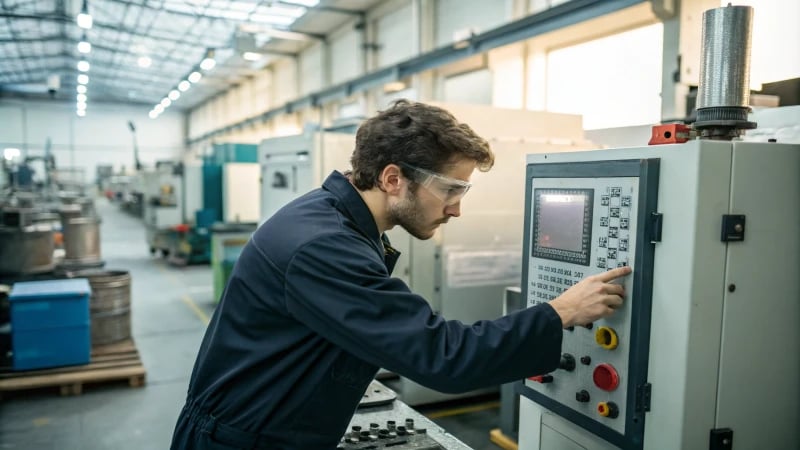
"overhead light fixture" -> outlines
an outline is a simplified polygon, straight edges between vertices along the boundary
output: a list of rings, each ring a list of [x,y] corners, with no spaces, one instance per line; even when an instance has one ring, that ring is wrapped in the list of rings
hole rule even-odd
[[[171,104],[172,103],[170,99],[169,98],[165,98],[161,100],[160,104],[165,108],[169,107]]]
[[[155,111],[160,114],[164,111],[164,107],[159,103],[154,108]]]
[[[86,110],[87,108],[87,103],[78,101],[76,104],[77,111],[78,110]]]
[[[200,72],[194,71],[196,72],[192,72],[188,77],[188,81],[193,82],[191,83],[196,83],[202,78],[202,74]]]
[[[80,94],[84,94],[87,92],[87,88],[85,85],[81,84],[78,84],[76,88],[78,93]]]
[[[216,64],[215,57],[215,53],[214,49],[208,49],[204,58],[199,65],[202,70],[208,71],[214,68]]]
[[[85,74],[80,74],[77,76],[77,80],[79,84],[85,85],[89,83],[89,76]]]
[[[159,113],[154,110],[151,110],[148,115],[152,119],[154,119],[158,117]]]
[[[80,93],[76,96],[78,103],[83,103],[87,102],[87,98],[86,94]]]
[[[312,7],[316,6],[319,2],[319,0],[281,0],[281,3],[283,3],[299,5],[307,7]]]
[[[83,0],[81,11],[78,15],[76,20],[79,27],[85,29],[91,29],[93,21],[92,17],[88,11],[88,4],[87,0]]]
[[[77,67],[79,71],[84,72],[88,72],[90,69],[90,65],[88,61],[82,60],[78,62]]]
[[[84,109],[82,110],[80,109],[76,111],[76,114],[80,117],[85,117],[86,113],[86,110]]]
[[[148,68],[150,67],[152,63],[152,59],[149,57],[145,55],[146,56],[140,56],[138,59],[137,63],[139,67],[144,68]]]
[[[87,54],[91,52],[92,47],[90,41],[89,43],[86,37],[86,34],[84,33],[82,38],[80,42],[77,44],[77,48],[79,52],[83,54]]]
[[[170,91],[168,95],[168,98],[173,101],[177,100],[180,96],[181,95],[179,91],[174,89]]]
[[[190,82],[186,80],[182,80],[178,85],[178,90],[182,92],[184,92],[188,90],[191,86],[191,84]]]
[[[19,148],[5,148],[3,152],[4,158],[9,161],[19,157],[21,153]]]
[[[263,56],[259,53],[253,52],[245,52],[242,54],[242,58],[248,61],[253,61],[251,62],[259,61],[262,57]]]
[[[394,81],[386,83],[383,87],[384,93],[393,93],[398,92],[403,90],[407,87],[405,83],[401,81]]]

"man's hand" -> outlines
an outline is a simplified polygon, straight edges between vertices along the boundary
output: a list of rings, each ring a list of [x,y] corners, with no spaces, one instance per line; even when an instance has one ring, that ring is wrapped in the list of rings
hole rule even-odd
[[[622,300],[625,294],[622,285],[610,283],[616,279],[628,275],[633,270],[629,267],[621,267],[588,277],[579,282],[549,303],[561,317],[563,326],[565,328],[577,325],[584,325],[610,315],[622,305]]]

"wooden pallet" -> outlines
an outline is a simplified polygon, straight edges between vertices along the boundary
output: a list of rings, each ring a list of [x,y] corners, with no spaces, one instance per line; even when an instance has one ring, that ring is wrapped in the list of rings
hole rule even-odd
[[[63,367],[48,369],[18,372],[6,372],[0,373],[0,395],[6,392],[52,387],[59,387],[62,396],[71,395],[81,395],[84,384],[92,384],[113,381],[127,381],[130,387],[140,387],[145,384],[146,372],[133,340],[127,340],[118,343],[95,347],[91,353],[91,363],[84,365]]]

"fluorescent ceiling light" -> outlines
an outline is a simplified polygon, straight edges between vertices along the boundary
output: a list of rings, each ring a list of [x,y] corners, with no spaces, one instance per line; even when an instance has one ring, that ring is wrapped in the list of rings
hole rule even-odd
[[[137,61],[138,66],[142,68],[148,68],[150,67],[152,63],[152,59],[150,57],[146,56],[140,56]]]
[[[200,64],[200,68],[203,70],[208,71],[214,68],[216,64],[216,61],[212,58],[204,58]]]
[[[284,3],[287,3],[301,5],[307,7],[312,7],[316,6],[319,2],[319,0],[281,0],[283,4]]]
[[[184,92],[188,90],[191,86],[191,84],[190,82],[186,80],[182,80],[178,85],[178,90],[182,92]]]
[[[77,76],[77,80],[79,84],[85,85],[89,83],[89,76],[85,74],[80,74]]]
[[[86,94],[80,93],[76,96],[78,103],[84,103],[87,101],[87,97]]]
[[[77,48],[80,53],[86,54],[90,53],[92,48],[91,43],[90,43],[84,39],[77,44]]]
[[[87,103],[78,101],[76,104],[76,108],[79,110],[86,110],[87,108]]]
[[[88,61],[83,60],[78,62],[77,67],[79,71],[84,72],[88,72],[90,69],[90,65]]]
[[[293,17],[270,15],[260,14],[252,14],[249,19],[253,22],[287,26],[291,25],[296,19]]]
[[[292,17],[296,19],[304,15],[307,10],[306,8],[299,6],[274,5],[268,6],[259,6],[255,11],[255,13],[260,14],[278,16]]]
[[[76,112],[79,117],[85,117],[86,113],[86,110],[84,109],[82,110],[80,109],[76,111]]]
[[[160,104],[158,104],[154,107],[154,111],[155,111],[160,114],[164,111],[164,107]]]
[[[199,72],[192,72],[188,77],[188,81],[193,82],[191,83],[196,83],[202,78],[202,74]]]
[[[149,117],[152,119],[154,119],[158,117],[159,113],[154,110],[151,110],[149,113]]]
[[[258,61],[260,60],[262,56],[260,53],[250,52],[245,52],[242,54],[242,58],[248,61],[254,61],[252,62]]]
[[[93,19],[92,21],[92,16],[87,13],[86,13],[81,12],[77,17],[77,23],[80,28],[87,29],[91,29],[92,27]]]
[[[177,100],[180,96],[181,95],[179,91],[174,89],[170,91],[168,95],[168,98],[173,101]]]
[[[79,84],[76,89],[79,94],[84,94],[87,92],[87,88],[85,85]]]
[[[165,108],[166,108],[170,106],[172,102],[169,98],[165,98],[159,103]]]
[[[5,148],[3,154],[5,159],[10,161],[20,156],[21,153],[19,148]]]

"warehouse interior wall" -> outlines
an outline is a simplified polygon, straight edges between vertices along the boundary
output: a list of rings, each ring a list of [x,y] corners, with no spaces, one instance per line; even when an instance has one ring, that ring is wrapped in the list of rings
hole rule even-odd
[[[140,161],[143,165],[152,167],[156,161],[180,159],[183,155],[186,121],[183,113],[169,111],[154,121],[148,118],[148,108],[127,105],[96,103],[92,105],[90,121],[76,116],[73,103],[61,103],[3,100],[0,104],[0,148],[20,148],[22,156],[44,156],[48,140],[58,169],[75,168],[83,170],[86,183],[95,181],[96,165],[112,165],[115,172],[134,171],[134,136],[127,124],[132,121],[136,131],[135,136]]]

